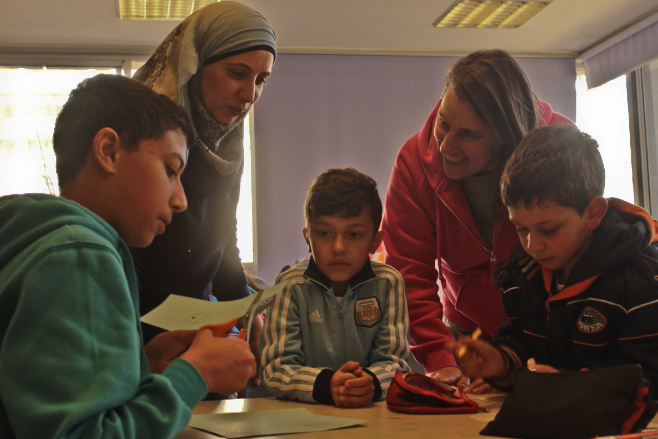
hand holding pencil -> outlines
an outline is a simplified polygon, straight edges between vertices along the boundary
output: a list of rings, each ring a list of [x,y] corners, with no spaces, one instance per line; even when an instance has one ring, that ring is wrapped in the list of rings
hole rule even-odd
[[[481,377],[488,379],[499,379],[504,377],[506,373],[506,363],[499,350],[484,340],[480,340],[481,332],[478,327],[473,333],[471,337],[465,336],[451,342],[446,343],[446,349],[450,350],[455,356],[463,373],[471,378]]]

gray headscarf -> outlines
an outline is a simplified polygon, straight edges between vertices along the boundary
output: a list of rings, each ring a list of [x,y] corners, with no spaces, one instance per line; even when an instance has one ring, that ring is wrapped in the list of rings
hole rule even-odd
[[[276,56],[276,37],[273,29],[265,18],[248,6],[241,3],[229,1],[222,1],[207,6],[192,14],[173,30],[154,52],[143,66],[135,73],[133,77],[184,106],[192,116],[197,134],[197,139],[194,146],[199,149],[203,158],[223,175],[229,175],[239,169],[243,159],[243,125],[245,113],[230,125],[222,124],[214,120],[203,106],[200,96],[200,81],[202,68],[207,61],[247,51],[252,48],[268,50]]]

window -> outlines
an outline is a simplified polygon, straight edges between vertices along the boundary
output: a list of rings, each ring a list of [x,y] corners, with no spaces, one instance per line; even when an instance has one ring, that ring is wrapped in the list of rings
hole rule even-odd
[[[255,262],[254,253],[255,229],[253,223],[254,214],[253,207],[253,189],[252,167],[254,158],[252,148],[253,122],[253,109],[245,119],[244,134],[244,166],[240,190],[240,196],[237,211],[237,241],[241,259],[245,268],[249,271],[255,271],[254,260]]]
[[[57,115],[66,101],[71,90],[82,80],[100,73],[117,74],[122,67],[112,68],[61,68],[39,67],[0,67],[0,196],[18,193],[47,193],[58,195],[59,191],[55,169],[55,157],[52,145],[52,136]],[[252,150],[251,146],[253,117],[250,113],[245,122],[245,161],[237,216],[238,220],[238,243],[241,257],[246,269],[254,269],[254,240],[252,182]]]
[[[651,213],[654,218],[658,216],[658,127],[656,123],[658,119],[658,61],[653,61],[630,73],[630,81],[631,87],[629,99],[634,131],[632,136],[634,153],[636,158],[634,162],[636,173],[636,186],[640,194],[639,198],[643,204]]]
[[[52,69],[43,68],[0,68],[0,136],[0,196],[9,194],[30,192],[59,194],[55,165],[55,157],[52,146],[52,136],[56,117],[66,101],[71,90],[83,79],[101,73],[116,73],[116,69]]]
[[[626,76],[621,76],[601,86],[588,90],[584,75],[579,75],[576,82],[577,104],[577,117],[576,124],[580,130],[592,136],[598,143],[605,167],[606,177],[604,196],[620,198],[631,203],[635,203],[630,141],[629,119],[626,80]]]

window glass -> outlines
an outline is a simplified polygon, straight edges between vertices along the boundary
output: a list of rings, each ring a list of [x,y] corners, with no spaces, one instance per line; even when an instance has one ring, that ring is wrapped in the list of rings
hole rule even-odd
[[[237,211],[237,242],[243,264],[252,264],[254,261],[254,237],[253,214],[252,165],[253,156],[251,136],[252,132],[252,120],[251,113],[245,118],[244,135],[244,168],[241,181],[240,196]]]
[[[100,73],[116,74],[118,69],[66,68],[48,68],[44,67],[32,68],[0,67],[0,196],[19,193],[42,193],[59,194],[55,165],[55,157],[52,145],[52,137],[56,118],[71,91],[82,80]],[[250,116],[245,120],[245,161],[237,217],[238,246],[243,263],[250,267],[254,260],[254,245],[252,197],[252,158]]]
[[[633,172],[632,168],[627,94],[625,76],[619,77],[601,86],[588,90],[584,75],[579,75],[576,82],[577,102],[577,116],[576,123],[580,130],[589,134],[598,142],[606,173],[606,179],[604,196],[620,198],[631,203],[635,203],[633,183]]]
[[[642,146],[646,151],[648,175],[649,198],[650,202],[651,212],[654,217],[658,217],[658,108],[658,61],[655,61],[642,67],[640,73],[642,78],[640,91],[643,105],[640,109],[640,116],[642,120],[640,134]]]
[[[55,166],[55,158],[52,146],[52,136],[56,117],[66,101],[71,90],[82,80],[100,73],[116,73],[116,69],[64,69],[36,68],[0,68],[0,195],[29,192],[59,194]]]

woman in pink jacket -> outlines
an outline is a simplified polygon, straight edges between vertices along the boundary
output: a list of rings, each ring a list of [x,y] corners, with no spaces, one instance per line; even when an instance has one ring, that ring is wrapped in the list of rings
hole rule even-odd
[[[444,343],[456,335],[470,333],[479,327],[487,338],[496,335],[501,324],[506,321],[500,290],[494,283],[493,271],[507,259],[518,240],[515,228],[507,218],[507,211],[500,200],[499,180],[506,160],[525,134],[538,125],[571,122],[537,99],[524,72],[508,53],[500,50],[477,51],[458,61],[448,74],[443,95],[420,131],[403,144],[394,165],[387,194],[383,224],[386,262],[399,270],[406,280],[411,328],[412,351],[432,378],[452,383],[459,382],[461,374],[451,353],[443,349]],[[488,386],[479,379],[465,390],[477,393],[488,390]],[[437,280],[441,280],[442,292],[440,297]],[[461,383],[468,384],[464,376]]]

